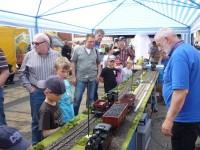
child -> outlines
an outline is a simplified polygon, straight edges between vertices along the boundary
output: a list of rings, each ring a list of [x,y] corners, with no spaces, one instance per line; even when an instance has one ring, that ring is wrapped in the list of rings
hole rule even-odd
[[[63,122],[66,123],[73,119],[74,117],[74,112],[72,100],[73,98],[72,87],[70,83],[66,78],[68,77],[68,74],[70,70],[71,65],[70,64],[69,60],[65,57],[58,57],[56,60],[55,64],[55,68],[57,76],[64,80],[65,85],[66,89],[66,91],[61,98],[59,102],[59,107],[61,110],[61,111],[63,118]]]
[[[105,68],[107,65],[108,56],[112,55],[112,49],[108,48],[110,47],[108,45],[106,48],[105,46],[105,51],[106,53],[103,58],[102,63],[101,61],[102,68]]]
[[[132,71],[133,61],[129,60],[128,59],[126,67],[122,69],[122,80],[125,81],[129,79],[132,75]]]
[[[42,131],[42,139],[47,137],[58,130],[63,123],[62,124],[62,119],[57,102],[58,102],[62,94],[64,94],[66,90],[65,87],[64,81],[58,77],[56,76],[52,76],[46,80],[44,84],[44,89],[45,87],[44,93],[46,97],[40,108],[39,115],[39,130]]]
[[[103,68],[103,69],[100,76],[100,81],[104,82],[104,87],[105,93],[107,93],[112,89],[117,86],[116,75],[117,77],[117,71],[114,67],[115,60],[115,56],[114,55],[110,55],[108,58],[107,65],[107,67]]]
[[[119,58],[116,58],[115,61],[115,69],[117,70],[117,74],[116,78],[117,84],[118,84],[122,83],[123,79],[122,81],[122,70],[123,66],[121,60],[120,62]]]

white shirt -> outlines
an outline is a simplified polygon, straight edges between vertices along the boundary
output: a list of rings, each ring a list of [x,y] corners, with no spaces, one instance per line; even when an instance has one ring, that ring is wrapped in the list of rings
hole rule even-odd
[[[104,55],[102,62],[102,68],[105,68],[107,66],[107,62],[108,58],[109,55]]]
[[[122,69],[122,79],[123,81],[128,80],[128,77],[129,79],[132,75],[132,70],[127,68],[128,67],[126,67]]]
[[[92,49],[85,48],[87,53],[90,54],[91,50]]]

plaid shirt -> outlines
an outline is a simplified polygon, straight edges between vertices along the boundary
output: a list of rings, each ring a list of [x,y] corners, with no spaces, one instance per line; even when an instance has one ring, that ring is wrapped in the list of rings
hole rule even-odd
[[[128,58],[130,55],[131,60],[134,60],[135,56],[134,52],[131,48],[127,47],[124,49],[120,49],[120,52],[118,56],[117,56],[122,63],[123,66],[125,66]]]

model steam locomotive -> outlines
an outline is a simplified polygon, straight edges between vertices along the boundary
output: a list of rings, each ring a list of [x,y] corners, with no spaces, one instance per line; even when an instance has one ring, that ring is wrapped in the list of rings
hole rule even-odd
[[[107,150],[112,140],[112,129],[120,127],[121,124],[125,118],[128,112],[132,110],[134,106],[135,96],[134,94],[128,93],[124,94],[119,100],[118,97],[118,93],[114,91],[110,91],[107,95],[107,100],[98,100],[93,104],[93,108],[92,112],[98,117],[102,117],[102,119],[104,123],[97,124],[97,126],[93,129],[93,133],[92,135],[87,142],[85,149],[88,150]]]
[[[99,123],[98,126],[97,124],[93,130],[93,134],[92,135],[87,142],[85,149],[86,150],[106,150],[108,149],[110,144],[112,140],[112,134],[111,130],[112,126],[109,124],[103,123]]]

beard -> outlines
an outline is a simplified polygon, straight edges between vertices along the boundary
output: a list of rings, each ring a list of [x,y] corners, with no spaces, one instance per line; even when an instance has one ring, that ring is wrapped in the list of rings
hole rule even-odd
[[[165,43],[163,46],[163,51],[168,55],[170,52],[172,48],[169,44]]]
[[[168,56],[171,50],[171,48],[165,48],[164,51]]]

